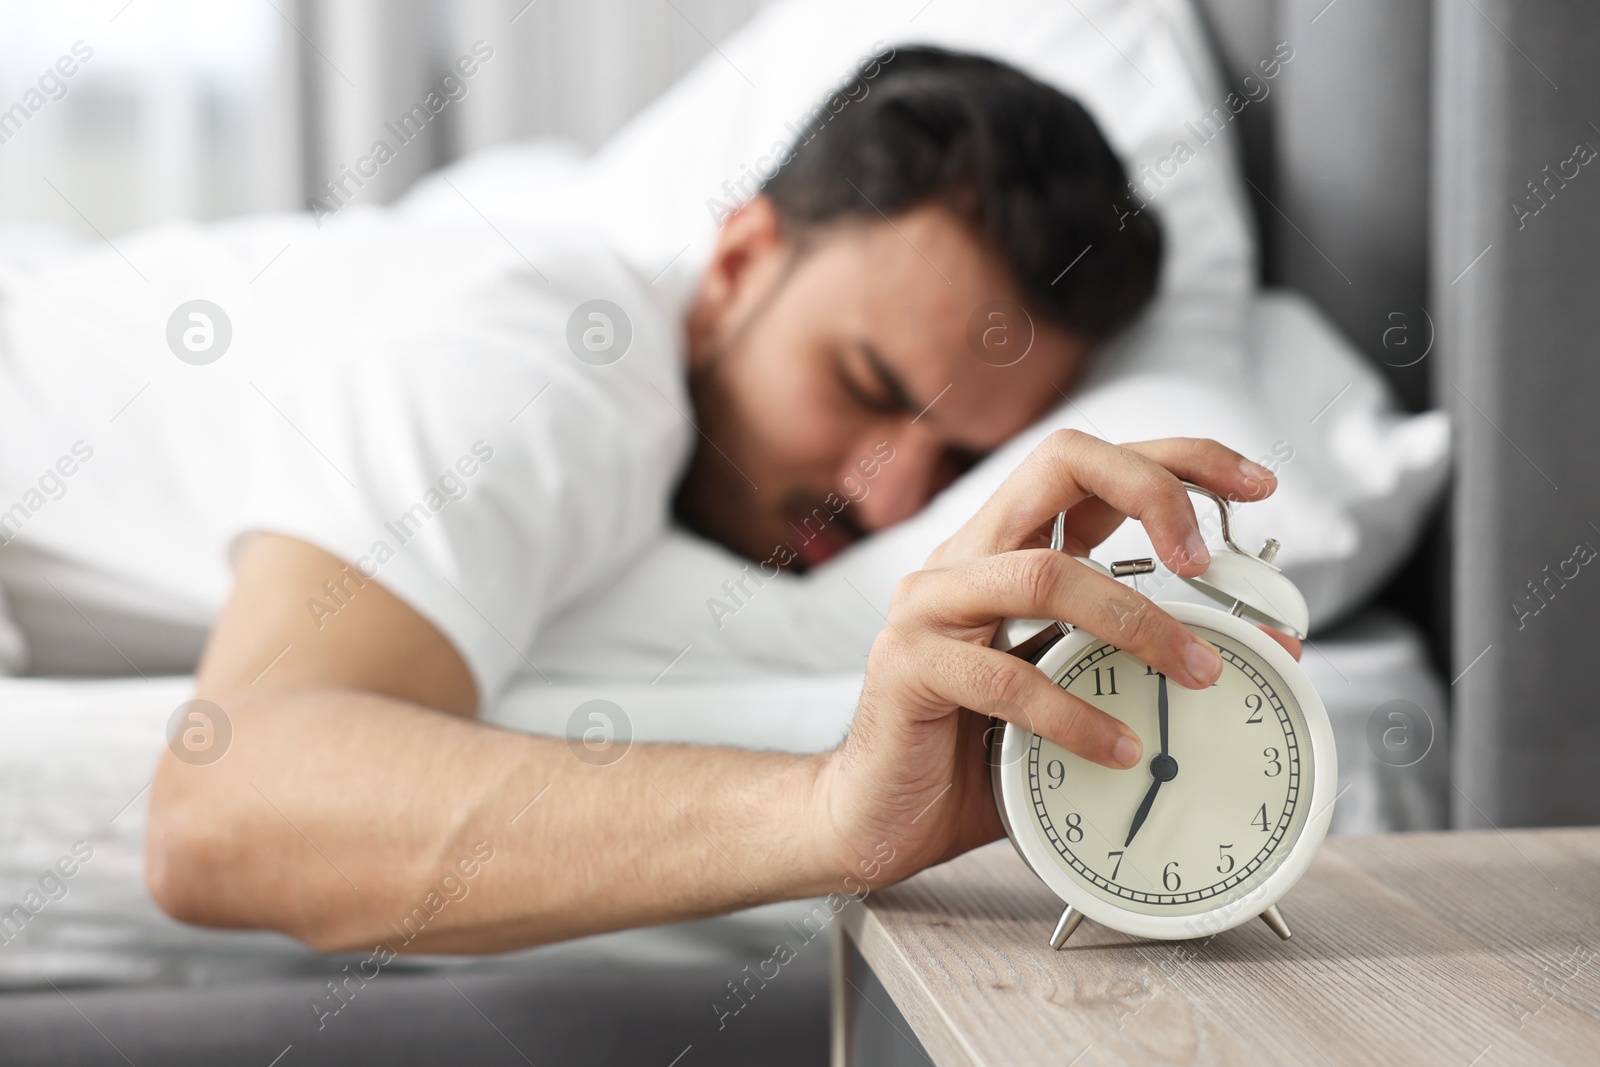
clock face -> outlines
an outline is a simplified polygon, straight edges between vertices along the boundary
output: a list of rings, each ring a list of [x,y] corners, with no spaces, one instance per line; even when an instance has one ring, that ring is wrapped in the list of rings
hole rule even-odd
[[[1290,687],[1264,657],[1236,639],[1203,625],[1190,626],[1219,649],[1225,668],[1216,684],[1200,692],[1168,681],[1129,653],[1106,643],[1092,642],[1053,673],[1056,684],[1130,725],[1144,743],[1144,763],[1129,770],[1112,770],[1087,761],[1034,734],[1020,755],[1026,806],[1061,870],[1083,891],[1126,911],[1163,916],[1194,915],[1223,907],[1261,885],[1289,856],[1309,820],[1315,766],[1306,716]],[[1163,700],[1166,706],[1167,740],[1164,756],[1160,723]]]

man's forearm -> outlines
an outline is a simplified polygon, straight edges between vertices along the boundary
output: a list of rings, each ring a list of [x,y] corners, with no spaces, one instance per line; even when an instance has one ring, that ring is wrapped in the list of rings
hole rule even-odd
[[[277,928],[325,950],[403,941],[408,951],[474,952],[502,950],[620,928],[689,919],[836,888],[843,872],[828,869],[812,830],[815,758],[684,746],[636,745],[618,762],[596,767],[576,757],[565,741],[509,732],[393,699],[349,691],[305,691],[231,700],[226,706],[235,731],[229,752],[214,764],[194,767],[166,755],[152,793],[147,859],[152,890],[166,909],[184,919],[215,925]]]

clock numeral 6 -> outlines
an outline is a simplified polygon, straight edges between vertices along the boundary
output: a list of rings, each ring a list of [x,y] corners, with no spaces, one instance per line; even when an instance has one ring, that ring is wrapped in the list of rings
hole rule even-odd
[[[1178,861],[1172,861],[1163,869],[1163,885],[1170,892],[1174,892],[1181,888],[1181,879],[1177,871]]]
[[[1066,828],[1065,835],[1068,841],[1074,843],[1081,842],[1084,836],[1081,824],[1081,814],[1074,812],[1066,815]]]
[[[1225,867],[1220,861],[1216,869],[1218,873],[1225,874],[1229,873],[1235,868],[1235,858],[1227,851],[1232,848],[1232,844],[1221,844],[1219,847],[1219,859],[1226,862]]]
[[[1245,697],[1245,707],[1252,713],[1246,720],[1246,724],[1261,724],[1263,720],[1261,712],[1263,701],[1261,696],[1257,694],[1251,694]]]
[[[1271,768],[1264,772],[1266,777],[1275,777],[1281,774],[1283,768],[1279,756],[1279,752],[1276,748],[1268,747],[1263,750],[1263,754],[1269,762]]]
[[[1064,784],[1064,763],[1059,760],[1049,760],[1046,767],[1046,772],[1051,781],[1047,788],[1058,789]]]

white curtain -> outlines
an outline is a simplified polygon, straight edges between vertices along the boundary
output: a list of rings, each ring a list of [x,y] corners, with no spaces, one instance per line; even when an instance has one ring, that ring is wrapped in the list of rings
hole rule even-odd
[[[283,104],[296,89],[278,40],[279,19],[268,4],[174,0],[89,0],[74,4],[0,3],[0,223],[58,223],[92,236],[94,229],[111,235],[152,220],[176,217],[212,217],[292,202],[299,192],[298,168],[293,157],[297,133]]]
[[[112,236],[161,219],[214,218],[258,210],[303,209],[340,178],[352,202],[385,203],[429,170],[475,148],[528,137],[557,135],[592,149],[753,13],[763,0],[262,0],[87,0],[75,4],[0,3],[0,225],[43,221]],[[448,75],[455,77],[439,96],[448,100],[405,144],[390,129]],[[348,177],[381,139],[394,151],[359,188]],[[58,86],[45,75],[79,43],[93,54]],[[455,67],[464,57],[474,73],[464,78]]]

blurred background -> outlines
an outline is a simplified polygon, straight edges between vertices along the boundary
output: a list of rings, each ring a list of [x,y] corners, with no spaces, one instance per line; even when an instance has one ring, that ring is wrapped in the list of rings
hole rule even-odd
[[[761,0],[450,0],[98,0],[68,4],[11,2],[0,4],[0,110],[14,106],[79,42],[77,71],[41,92],[50,122],[0,120],[0,223],[47,223],[110,236],[169,218],[210,219],[263,210],[304,209],[323,183],[360,158],[481,40],[493,52],[454,99],[353,198],[356,203],[389,201],[427,171],[476,148],[535,135],[560,136],[592,150],[763,4]]]
[[[1591,136],[1593,5],[1528,0],[1195,0],[1224,70],[1236,79],[1280,37],[1294,40],[1298,58],[1267,101],[1245,111],[1239,123],[1264,285],[1303,293],[1380,368],[1408,410],[1453,409],[1458,443],[1457,491],[1379,599],[1418,625],[1461,719],[1459,764],[1509,774],[1482,817],[1505,823],[1591,821],[1600,801],[1585,762],[1596,732],[1575,667],[1587,652],[1585,603],[1571,594],[1551,604],[1568,618],[1533,638],[1523,635],[1514,606],[1552,558],[1551,538],[1590,530],[1595,468],[1572,428],[1591,426],[1593,347],[1594,234],[1600,223],[1588,182],[1562,193],[1563,224],[1526,226],[1516,207],[1545,167],[1570,157],[1575,138]],[[387,203],[436,167],[487,146],[545,136],[593,150],[765,4],[766,0],[80,0],[52,3],[0,0],[0,226],[41,224],[109,238],[156,222],[307,208],[330,180],[345,182],[354,203]],[[459,79],[452,99],[360,188],[349,190],[347,174],[448,76]],[[1427,324],[1422,356],[1409,346],[1396,321]],[[909,23],[929,7],[920,0],[896,0]],[[1531,658],[1523,666],[1494,665],[1513,648]],[[475,57],[471,77],[455,73],[462,57]],[[1552,758],[1573,761],[1564,775],[1550,772]],[[1457,814],[1474,825],[1481,814],[1470,805]]]
[[[1600,822],[1600,790],[1592,771],[1600,736],[1581,665],[1590,657],[1594,587],[1583,582],[1545,606],[1525,633],[1517,606],[1600,520],[1593,397],[1598,396],[1600,182],[1580,180],[1526,233],[1515,207],[1544,166],[1566,158],[1600,118],[1600,70],[1593,61],[1600,7],[1563,0],[1193,0],[1224,74],[1235,85],[1278,40],[1292,40],[1297,56],[1266,100],[1238,120],[1264,289],[1302,295],[1378,368],[1410,411],[1450,410],[1456,459],[1450,496],[1377,600],[1425,635],[1427,653],[1348,635],[1337,667],[1321,633],[1309,659],[1352,715],[1351,752],[1375,755],[1373,806],[1344,811],[1408,810],[1393,826],[1543,826]],[[59,226],[93,240],[180,218],[201,221],[265,211],[304,211],[383,141],[404,146],[343,200],[385,204],[435,168],[492,145],[550,136],[593,151],[770,0],[0,0],[0,226]],[[71,981],[196,987],[258,979],[271,968],[320,976],[324,963],[274,935],[186,930],[157,915],[141,884],[142,797],[151,741],[185,692],[182,679],[71,683],[127,687],[46,691],[42,679],[9,679],[0,752],[0,900],[15,901],[85,822],[104,856],[30,942],[0,952],[0,987]],[[694,959],[718,990],[730,969],[695,930],[641,955],[638,942],[617,943],[613,1002],[572,980],[573,957],[554,956],[543,987],[509,986],[502,1011],[555,990],[573,997],[572,1018],[603,1004],[609,1029],[626,994],[664,1016],[699,986],[642,963]],[[1450,730],[1431,763],[1385,764],[1364,728],[1407,692]],[[129,998],[129,1030],[226,1030],[229,1014],[175,999],[166,1013]],[[763,1010],[817,1021],[825,1011],[825,960],[813,955],[798,978]],[[742,961],[771,950],[757,921],[721,936]],[[893,0],[900,19],[963,4],[994,18],[988,0]],[[455,80],[414,140],[392,132],[449,77]],[[1363,487],[1372,525],[1395,514],[1392,486]],[[303,1024],[305,982],[278,997]],[[433,1025],[421,1002],[397,1002],[393,1013]],[[261,1033],[265,1064],[282,1047],[276,1022]],[[1427,323],[1420,356],[1396,322]],[[53,763],[63,738],[95,740]],[[39,1016],[77,1026],[68,1003]],[[472,996],[489,997],[503,979],[485,974]],[[683,158],[716,154],[684,137]],[[1397,681],[1420,676],[1430,701]],[[17,999],[7,1022],[38,1009]],[[1278,346],[1303,357],[1302,334]],[[1040,0],[1078,14],[1080,0]]]

